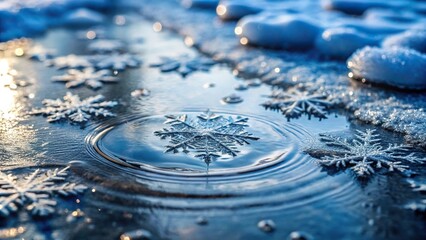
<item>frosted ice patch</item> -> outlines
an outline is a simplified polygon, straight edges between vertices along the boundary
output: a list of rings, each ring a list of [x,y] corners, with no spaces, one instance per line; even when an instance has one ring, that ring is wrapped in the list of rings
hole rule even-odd
[[[373,47],[366,47],[357,51],[348,59],[347,64],[352,73],[350,74],[355,78],[363,78],[375,83],[384,84],[405,89],[426,89],[426,55],[425,55],[413,50],[398,48],[384,49]]]
[[[242,45],[249,44],[265,47],[295,50],[299,50],[310,49],[314,44],[316,37],[323,28],[314,21],[314,20],[302,15],[283,14],[279,15],[271,13],[264,13],[253,16],[246,16],[239,21],[236,30],[237,35],[241,37],[241,41]]]

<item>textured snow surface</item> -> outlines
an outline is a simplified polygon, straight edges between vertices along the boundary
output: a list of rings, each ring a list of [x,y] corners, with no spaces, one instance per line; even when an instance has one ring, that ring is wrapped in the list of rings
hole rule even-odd
[[[348,68],[353,72],[353,77],[364,78],[376,83],[385,84],[401,88],[414,89],[426,89],[426,55],[420,53],[414,50],[397,48],[387,49],[383,49],[371,47],[366,47],[354,53],[348,60]]]
[[[426,138],[426,127],[425,114],[426,100],[423,93],[410,92],[403,92],[381,87],[373,87],[349,79],[345,62],[331,62],[319,60],[317,52],[290,52],[271,50],[242,46],[239,39],[235,38],[236,22],[218,22],[216,14],[212,11],[192,9],[186,9],[171,1],[163,1],[145,0],[144,2],[150,4],[150,8],[142,9],[144,15],[160,22],[162,26],[172,29],[181,34],[191,38],[198,49],[218,61],[226,62],[235,67],[235,74],[250,78],[259,78],[266,83],[283,87],[294,86],[300,86],[313,93],[326,94],[338,105],[346,109],[358,119],[389,129],[406,134],[406,139],[413,143],[425,146]],[[329,17],[329,22],[333,21],[333,17]],[[359,28],[364,27],[360,22]],[[169,13],[173,8],[173,14]]]

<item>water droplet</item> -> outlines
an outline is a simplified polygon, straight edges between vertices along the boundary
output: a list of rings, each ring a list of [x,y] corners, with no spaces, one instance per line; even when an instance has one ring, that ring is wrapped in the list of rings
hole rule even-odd
[[[138,229],[140,230],[136,230],[128,232],[125,233],[120,236],[120,240],[147,240],[152,239],[152,235],[149,231],[142,229]]]
[[[202,87],[207,89],[208,88],[212,88],[216,86],[215,83],[206,83],[203,85],[204,86]]]
[[[161,32],[163,27],[162,28],[162,24],[159,22],[155,22],[153,25],[153,30],[156,32]]]
[[[114,17],[114,20],[115,24],[121,26],[126,24],[126,20],[125,16],[122,15],[118,15]]]
[[[250,87],[246,84],[242,83],[243,84],[238,84],[237,87],[236,85],[234,89],[238,91],[241,91],[246,90]]]
[[[309,237],[308,236],[308,235],[302,232],[295,231],[290,233],[287,239],[290,240],[307,240],[311,238]]]
[[[265,232],[271,232],[275,230],[276,226],[274,222],[275,221],[273,221],[269,219],[265,220],[263,220],[259,221],[257,225],[259,229],[260,229]]]
[[[199,225],[206,225],[208,224],[208,220],[206,218],[199,216],[201,217],[199,217],[196,219],[196,223]]]
[[[253,87],[257,87],[261,85],[263,83],[258,79],[254,79],[256,80],[251,80],[247,81],[248,86]]]
[[[131,96],[136,98],[141,97],[149,96],[150,95],[150,91],[148,89],[140,88],[142,89],[138,89],[131,92]]]
[[[240,44],[245,45],[247,45],[249,41],[248,40],[246,37],[242,37],[240,40]]]
[[[234,33],[237,35],[241,35],[243,31],[242,27],[238,26],[234,29]]]
[[[240,103],[244,100],[241,97],[235,94],[232,94],[223,98],[222,99],[223,102],[230,104],[235,104]]]

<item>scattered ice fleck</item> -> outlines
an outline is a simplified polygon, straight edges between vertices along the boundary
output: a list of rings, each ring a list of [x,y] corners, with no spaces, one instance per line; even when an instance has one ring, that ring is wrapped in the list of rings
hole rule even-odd
[[[102,117],[115,116],[106,108],[111,108],[119,104],[115,101],[104,101],[104,97],[101,95],[91,97],[81,100],[78,95],[74,95],[67,91],[67,94],[63,97],[64,101],[60,99],[46,99],[42,102],[45,107],[38,109],[34,109],[29,113],[35,115],[40,115],[40,114],[48,116],[47,119],[48,122],[53,122],[58,121],[64,119],[68,119],[72,121],[72,122],[81,123],[88,121],[92,116],[104,116]]]
[[[104,83],[109,83],[118,82],[119,80],[117,77],[111,76],[111,72],[108,70],[101,70],[97,71],[93,68],[85,68],[81,70],[75,69],[69,69],[65,75],[57,76],[53,76],[51,80],[61,82],[66,82],[66,88],[73,88],[78,87],[84,84],[88,87],[96,90],[102,87]]]
[[[321,134],[321,139],[327,146],[332,148],[325,156],[318,160],[319,164],[327,166],[334,166],[338,168],[345,168],[350,167],[358,177],[366,177],[375,173],[375,169],[379,169],[386,168],[390,172],[397,170],[402,172],[408,169],[408,165],[403,165],[402,162],[417,163],[424,163],[426,160],[419,157],[413,152],[411,146],[400,144],[389,144],[386,148],[380,144],[380,135],[376,134],[374,129],[368,129],[365,131],[361,131],[357,130],[357,134],[355,135],[355,139],[351,140],[334,137],[329,135]]]
[[[276,226],[273,220],[267,219],[268,220],[263,220],[259,221],[257,225],[259,229],[265,232],[273,232],[275,230]]]
[[[45,216],[51,214],[55,211],[56,200],[53,199],[53,194],[58,194],[66,197],[82,193],[86,188],[86,186],[65,181],[69,167],[64,167],[66,168],[46,171],[43,175],[39,168],[32,173],[24,178],[19,178],[11,174],[0,172],[0,215],[7,216],[14,212],[18,211],[19,206],[26,205],[26,209],[34,215],[41,216]],[[61,182],[65,182],[62,185]]]
[[[138,89],[137,89],[131,92],[131,96],[137,98],[149,96],[151,92],[148,89],[142,88]]]
[[[249,140],[258,140],[259,138],[253,136],[249,132],[245,131],[249,119],[242,117],[225,117],[221,115],[217,115],[207,110],[205,113],[199,115],[195,118],[189,118],[187,114],[177,116],[173,115],[167,115],[165,124],[169,124],[172,128],[157,131],[153,134],[163,139],[170,138],[170,145],[166,145],[166,152],[178,153],[180,149],[185,153],[189,153],[191,149],[196,153],[195,157],[202,159],[208,164],[217,158],[225,154],[233,157],[237,155],[239,145],[249,144]]]

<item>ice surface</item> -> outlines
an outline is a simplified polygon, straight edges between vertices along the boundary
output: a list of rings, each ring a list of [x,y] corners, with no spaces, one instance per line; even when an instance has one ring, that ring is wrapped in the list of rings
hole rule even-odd
[[[387,49],[382,49],[374,47],[366,47],[356,52],[348,59],[347,64],[352,73],[354,78],[363,78],[375,83],[385,84],[400,88],[413,89],[426,89],[426,55],[420,53],[414,50],[397,48]]]
[[[218,25],[214,12],[190,10],[178,7],[172,2],[160,2],[152,0],[146,0],[146,4],[152,4],[156,9],[155,13],[144,8],[143,14],[148,17],[160,21],[163,27],[172,29],[177,32],[196,40],[196,46],[202,52],[211,56],[216,60],[228,63],[235,67],[235,74],[250,78],[259,78],[265,83],[285,88],[289,86],[299,86],[315,93],[321,93],[327,95],[339,106],[344,108],[357,119],[398,132],[404,133],[407,140],[420,146],[426,146],[425,100],[422,93],[407,93],[379,87],[368,87],[349,80],[347,76],[348,72],[343,62],[319,62],[315,55],[296,52],[289,52],[243,47],[233,35],[237,30],[234,22],[228,22]],[[355,18],[351,16],[326,12],[321,17],[321,22],[325,22],[328,28],[344,27],[339,18],[343,17]],[[404,24],[400,31],[405,31],[410,28],[418,29],[422,20],[417,18]],[[417,14],[420,10],[416,9],[410,13],[405,13],[409,10],[395,9],[400,11],[402,16],[407,16],[411,14]],[[354,21],[362,22],[371,21],[364,16]],[[376,37],[376,34],[362,33],[370,37]],[[385,16],[384,9],[375,10]],[[315,17],[315,24],[320,20],[318,13]],[[377,38],[384,38],[393,34],[385,34]],[[398,23],[386,21],[390,25],[398,25]],[[173,9],[173,15],[169,14],[170,9]],[[363,32],[359,29],[354,29],[358,32]],[[188,14],[191,14],[191,18],[187,18]]]

